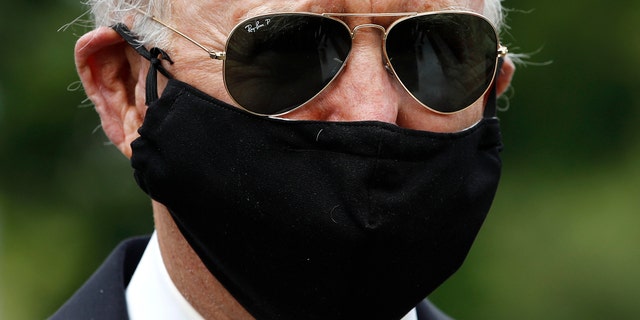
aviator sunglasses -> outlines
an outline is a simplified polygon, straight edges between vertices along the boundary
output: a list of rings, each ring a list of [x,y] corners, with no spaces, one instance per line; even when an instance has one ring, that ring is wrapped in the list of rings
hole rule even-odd
[[[207,52],[210,58],[223,61],[223,74],[225,87],[231,98],[242,108],[252,113],[265,116],[279,116],[301,107],[316,97],[338,76],[348,60],[352,45],[352,40],[361,28],[375,28],[381,30],[382,36],[385,67],[396,77],[409,94],[423,106],[437,113],[445,114],[458,112],[470,106],[490,89],[497,71],[498,59],[507,55],[508,49],[499,43],[496,29],[488,19],[476,13],[463,11],[448,11],[421,13],[396,13],[362,14],[336,13],[278,13],[261,15],[244,20],[234,27],[229,35],[223,52],[211,50],[173,27],[152,16],[138,10],[147,17],[166,27]],[[340,17],[401,17],[386,28],[377,24],[360,24],[351,29]]]

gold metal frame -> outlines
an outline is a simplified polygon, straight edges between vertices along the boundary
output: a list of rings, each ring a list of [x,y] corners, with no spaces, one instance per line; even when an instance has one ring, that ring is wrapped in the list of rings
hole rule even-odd
[[[390,62],[386,49],[386,39],[389,32],[396,25],[405,20],[417,17],[447,13],[454,13],[470,15],[478,17],[487,22],[492,28],[495,34],[497,45],[496,51],[497,55],[492,77],[492,81],[476,102],[483,97],[492,86],[497,74],[498,59],[503,58],[509,53],[508,48],[500,44],[499,37],[495,26],[492,22],[482,15],[471,11],[457,10],[446,10],[442,11],[437,11],[421,13],[415,12],[393,13],[322,13],[322,14],[307,12],[282,12],[259,15],[242,20],[231,30],[225,44],[225,50],[229,43],[229,38],[248,21],[258,19],[262,17],[271,16],[275,14],[319,16],[334,20],[341,23],[354,39],[358,30],[365,28],[374,28],[382,31],[383,49],[386,62],[386,66],[394,75],[408,94],[412,96],[419,104],[433,112],[440,114],[454,114],[467,109],[470,105],[454,112],[444,112],[436,110],[423,103],[414,96],[407,88],[403,82],[395,73],[393,66]],[[262,116],[279,117],[302,107],[314,99],[322,92],[340,75],[350,56],[350,51],[340,68],[329,82],[320,91],[303,103],[294,108],[278,114],[272,115],[261,114],[248,110],[238,103],[230,93],[227,87],[225,67],[226,51],[217,51],[210,49],[188,36],[169,24],[146,12],[140,9],[136,8],[137,11],[146,17],[169,29],[206,52],[211,59],[223,61],[223,80],[225,89],[229,95],[239,107],[251,113]],[[401,17],[386,28],[381,25],[372,23],[359,24],[351,28],[342,20],[338,19],[346,17],[362,17],[366,18],[387,17]]]

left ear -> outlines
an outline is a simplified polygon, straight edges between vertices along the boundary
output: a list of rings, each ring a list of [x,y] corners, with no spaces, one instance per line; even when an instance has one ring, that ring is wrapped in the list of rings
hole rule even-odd
[[[77,70],[87,95],[91,100],[100,116],[103,130],[110,140],[125,156],[130,157],[131,153],[130,143],[138,136],[137,131],[141,124],[146,110],[144,76],[148,67],[145,60],[134,51],[112,28],[100,27],[86,34],[78,40],[75,49],[75,58]]]
[[[512,60],[508,56],[504,58],[504,61],[500,70],[498,70],[495,82],[497,93],[498,96],[502,95],[509,87],[516,68]]]

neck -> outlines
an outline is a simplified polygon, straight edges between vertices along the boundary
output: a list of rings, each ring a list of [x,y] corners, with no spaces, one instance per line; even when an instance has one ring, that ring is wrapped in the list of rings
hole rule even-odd
[[[174,284],[187,301],[206,319],[224,320],[229,319],[254,319],[231,295],[208,270],[182,235],[166,207],[154,201],[153,206],[154,216],[160,249],[165,266]]]

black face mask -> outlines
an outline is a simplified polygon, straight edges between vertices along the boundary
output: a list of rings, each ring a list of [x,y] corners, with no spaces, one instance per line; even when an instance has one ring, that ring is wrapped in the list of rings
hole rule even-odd
[[[161,97],[150,105],[138,138],[133,144],[132,162],[137,182],[146,193],[167,207],[182,233],[210,271],[255,318],[263,319],[399,319],[457,270],[462,263],[489,209],[499,181],[501,140],[498,120],[493,117],[495,101],[491,98],[484,119],[472,128],[458,133],[434,133],[405,129],[382,122],[344,122],[288,121],[255,116],[219,101],[182,82],[170,80]]]

